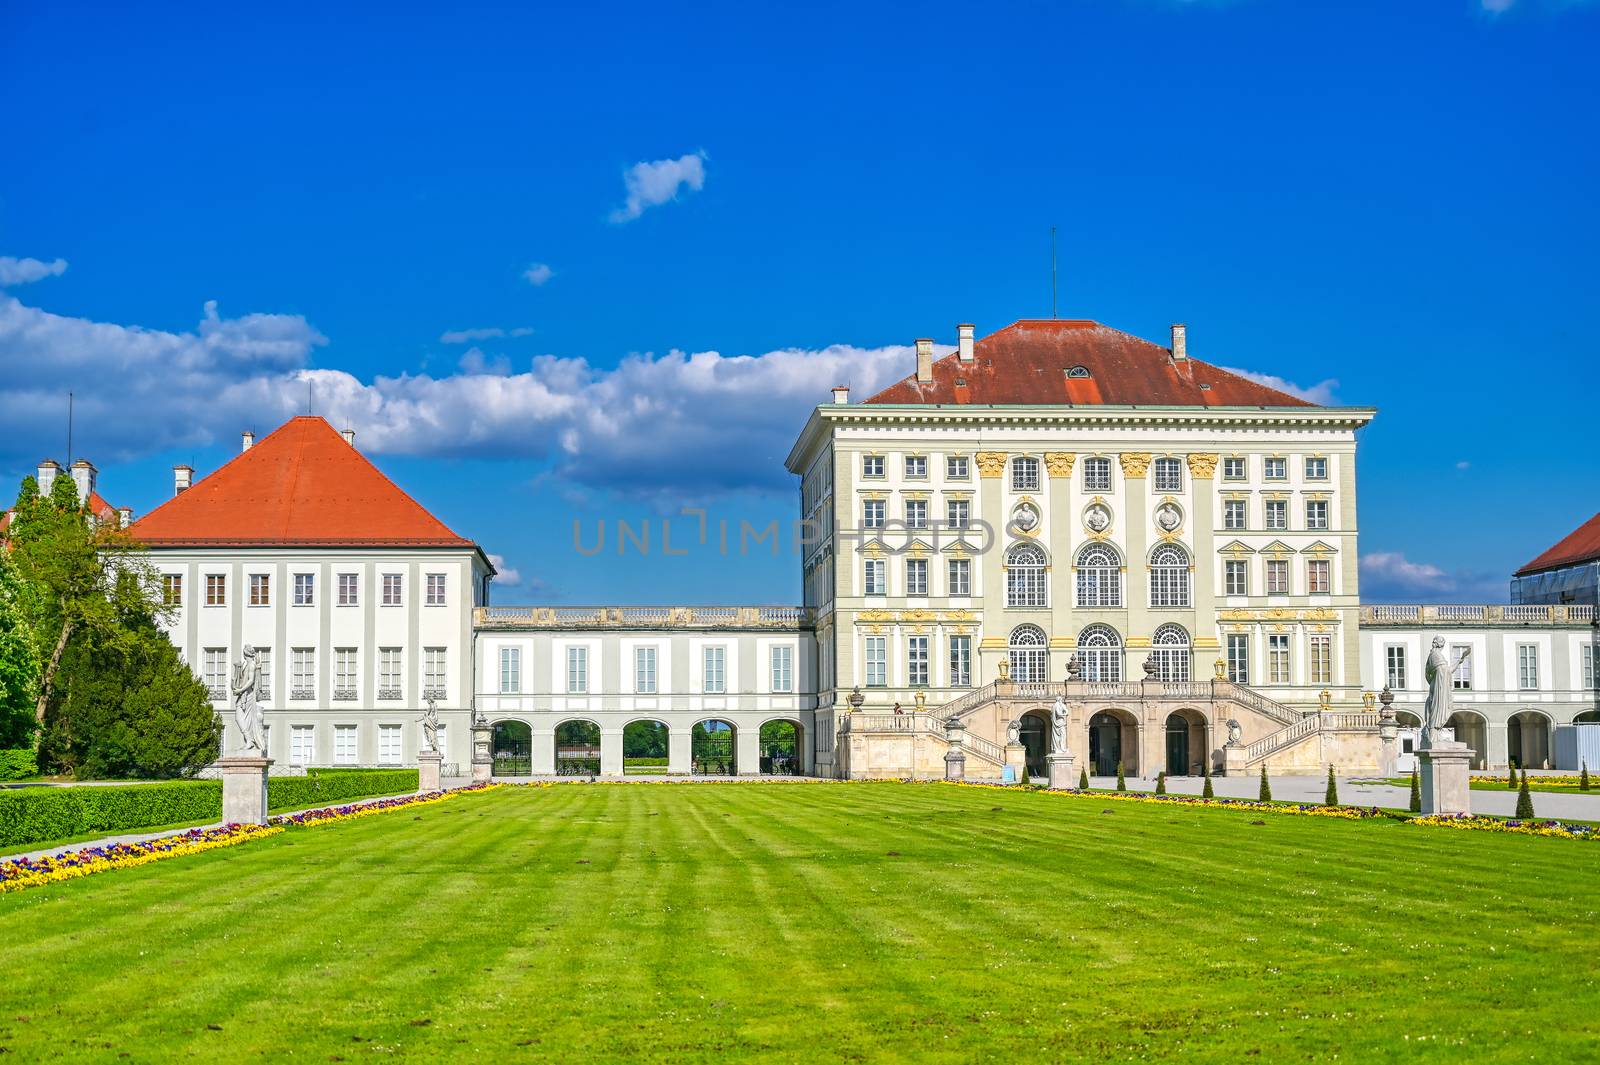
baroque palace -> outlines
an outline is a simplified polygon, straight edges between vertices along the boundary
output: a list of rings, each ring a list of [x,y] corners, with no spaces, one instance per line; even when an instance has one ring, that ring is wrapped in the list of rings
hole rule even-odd
[[[859,403],[842,386],[812,412],[786,462],[801,488],[803,603],[797,606],[570,607],[489,605],[494,569],[482,548],[451,531],[387,478],[323,418],[296,417],[203,479],[178,466],[172,499],[128,527],[151,551],[171,613],[168,634],[209,687],[227,723],[225,753],[238,748],[227,700],[229,669],[249,644],[260,662],[271,758],[284,766],[415,764],[424,706],[438,707],[447,776],[492,757],[496,772],[551,774],[572,763],[622,775],[629,732],[644,722],[665,735],[665,773],[794,772],[838,777],[929,776],[1010,779],[1043,774],[1047,755],[1067,752],[1092,775],[1221,772],[1404,772],[1426,687],[1421,668],[1433,634],[1474,651],[1457,677],[1458,731],[1482,766],[1559,764],[1567,734],[1597,721],[1595,603],[1573,599],[1600,556],[1600,516],[1524,570],[1518,603],[1504,606],[1362,606],[1358,586],[1356,435],[1375,410],[1316,406],[1189,356],[1182,325],[1165,347],[1087,320],[1022,320],[982,339],[961,324],[954,353],[935,359],[932,340],[919,340],[909,376]],[[1057,752],[1049,718],[1058,699],[1068,712],[1065,752]],[[714,734],[724,754],[708,761],[693,742]],[[782,754],[761,740],[777,724],[789,731]],[[471,749],[475,722],[494,750]]]

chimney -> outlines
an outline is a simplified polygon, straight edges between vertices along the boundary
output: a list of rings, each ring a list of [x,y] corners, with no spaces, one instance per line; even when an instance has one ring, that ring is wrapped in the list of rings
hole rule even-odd
[[[958,325],[958,360],[963,363],[970,363],[974,361],[974,325],[964,323]]]
[[[37,468],[37,477],[38,487],[41,495],[48,495],[55,478],[60,472],[60,466],[55,460],[47,459],[41,461]]]
[[[916,339],[916,379],[918,383],[925,384],[932,382],[932,339]]]
[[[174,477],[174,496],[186,490],[192,485],[193,468],[187,465],[178,465],[173,467]]]
[[[1178,363],[1187,361],[1186,342],[1186,326],[1180,323],[1176,323],[1171,326],[1171,351],[1173,362]]]
[[[250,449],[255,444],[255,435],[253,431],[245,430],[242,435],[242,449],[241,453]]]
[[[126,506],[117,508],[118,522],[118,527],[125,529],[132,523],[132,509]]]
[[[71,473],[77,492],[80,503],[87,504],[96,486],[97,470],[89,461],[81,459],[72,464]]]
[[[355,431],[352,427],[341,430],[340,435],[348,445],[354,447]]]
[[[832,403],[839,405],[845,405],[849,403],[849,387],[846,385],[835,385],[832,390]]]

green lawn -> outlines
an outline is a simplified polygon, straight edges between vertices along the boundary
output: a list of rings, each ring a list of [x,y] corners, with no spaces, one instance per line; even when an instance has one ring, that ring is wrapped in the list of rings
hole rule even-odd
[[[1600,989],[1592,956],[1600,846],[1561,840],[1245,813],[938,785],[632,785],[506,789],[0,897],[6,975],[0,1046],[24,1060],[371,1059],[376,1051],[411,1060],[710,1059],[1014,1061],[1180,1058],[1186,1061],[1577,1061],[1600,1053]]]

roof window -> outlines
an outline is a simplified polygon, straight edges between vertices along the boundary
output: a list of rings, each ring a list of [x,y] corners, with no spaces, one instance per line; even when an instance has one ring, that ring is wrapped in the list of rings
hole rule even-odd
[[[1087,367],[1080,365],[1069,367],[1066,371],[1066,376],[1070,379],[1087,379],[1091,377],[1090,372]]]

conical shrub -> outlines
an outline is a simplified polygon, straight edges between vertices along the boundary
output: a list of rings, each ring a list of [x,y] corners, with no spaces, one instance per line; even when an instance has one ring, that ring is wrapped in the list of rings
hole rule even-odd
[[[1330,807],[1339,805],[1336,778],[1334,768],[1330,762],[1328,771],[1326,792],[1325,795],[1325,805]]]
[[[1214,798],[1214,793],[1210,771],[1210,764],[1209,757],[1202,762],[1203,774],[1203,781],[1202,798]]]
[[[1163,771],[1158,774],[1156,783],[1155,794],[1160,795],[1167,795],[1166,778],[1166,773]]]
[[[1581,763],[1581,770],[1578,784],[1579,790],[1586,792],[1590,790],[1590,784],[1586,761]]]
[[[1515,790],[1518,786],[1518,779],[1517,768],[1515,759],[1508,759],[1508,789]]]
[[[1515,817],[1520,820],[1532,820],[1536,816],[1528,784],[1526,772],[1523,772],[1518,797]]]
[[[1272,794],[1266,766],[1263,764],[1261,768],[1258,801],[1265,803],[1272,801]]]
[[[1080,776],[1078,786],[1080,790],[1088,790],[1090,785],[1086,765],[1080,768]]]
[[[1116,769],[1116,790],[1120,792],[1127,791],[1125,776],[1124,766],[1123,762],[1119,759]]]
[[[1409,810],[1414,813],[1420,813],[1422,808],[1420,782],[1417,768],[1413,767],[1411,772],[1410,787]]]

